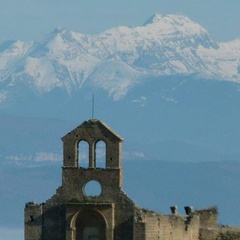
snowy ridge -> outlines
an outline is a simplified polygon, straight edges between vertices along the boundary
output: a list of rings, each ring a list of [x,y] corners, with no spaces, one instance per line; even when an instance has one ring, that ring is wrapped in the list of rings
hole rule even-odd
[[[185,16],[179,15],[165,15],[155,14],[141,26],[131,28],[122,26],[110,29],[95,36],[85,35],[62,28],[56,29],[41,40],[28,43],[16,41],[9,41],[0,43],[0,102],[5,101],[19,87],[23,86],[40,95],[48,93],[57,88],[65,89],[69,95],[80,89],[85,82],[100,87],[107,91],[116,101],[126,94],[128,90],[144,77],[159,76],[198,74],[205,77],[240,82],[240,65],[239,61],[240,51],[240,39],[225,43],[219,43],[213,40],[205,29]]]

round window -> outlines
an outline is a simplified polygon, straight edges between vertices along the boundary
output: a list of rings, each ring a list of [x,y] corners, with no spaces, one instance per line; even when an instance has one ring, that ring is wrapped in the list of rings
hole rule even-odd
[[[96,197],[100,195],[102,190],[101,187],[100,183],[98,181],[92,180],[87,183],[86,184],[84,187],[84,192],[85,196],[90,197]]]

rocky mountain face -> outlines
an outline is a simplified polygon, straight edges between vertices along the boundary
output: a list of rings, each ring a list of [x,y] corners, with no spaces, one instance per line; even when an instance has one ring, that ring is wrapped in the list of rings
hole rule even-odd
[[[124,26],[113,28],[94,36],[81,34],[62,28],[58,28],[40,40],[32,42],[6,41],[0,43],[0,106],[15,99],[24,93],[40,96],[50,93],[57,89],[65,92],[68,96],[73,94],[85,84],[98,87],[105,90],[116,100],[121,99],[128,91],[132,87],[143,80],[158,76],[188,75],[194,74],[199,77],[240,82],[240,65],[239,61],[240,49],[240,39],[225,43],[220,43],[213,40],[204,28],[182,15],[171,15],[163,16],[157,13],[141,26],[131,28]]]

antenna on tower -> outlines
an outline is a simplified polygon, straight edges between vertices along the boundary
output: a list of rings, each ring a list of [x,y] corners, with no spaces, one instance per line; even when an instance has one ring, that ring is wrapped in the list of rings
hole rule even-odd
[[[94,92],[92,95],[92,119],[94,119]]]

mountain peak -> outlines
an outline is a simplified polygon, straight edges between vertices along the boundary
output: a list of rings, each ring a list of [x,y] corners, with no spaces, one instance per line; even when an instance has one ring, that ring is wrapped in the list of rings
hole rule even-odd
[[[57,27],[51,32],[46,35],[39,41],[38,40],[38,44],[40,43],[42,45],[48,45],[52,42],[54,42],[55,45],[57,40],[57,42],[65,41],[67,42],[70,41],[71,43],[72,37],[72,33],[69,29],[62,27]]]
[[[177,24],[181,25],[185,22],[191,22],[191,20],[187,17],[181,14],[176,14],[164,15],[157,13],[156,13],[150,17],[143,25],[146,26],[146,25],[161,22],[167,22],[173,24]]]
[[[56,27],[53,32],[56,33],[65,33],[70,31],[66,28],[62,27]]]
[[[153,15],[148,19],[147,19],[143,25],[145,26],[149,24],[151,24],[157,22],[162,19],[163,16],[160,14],[158,13],[156,13]]]

